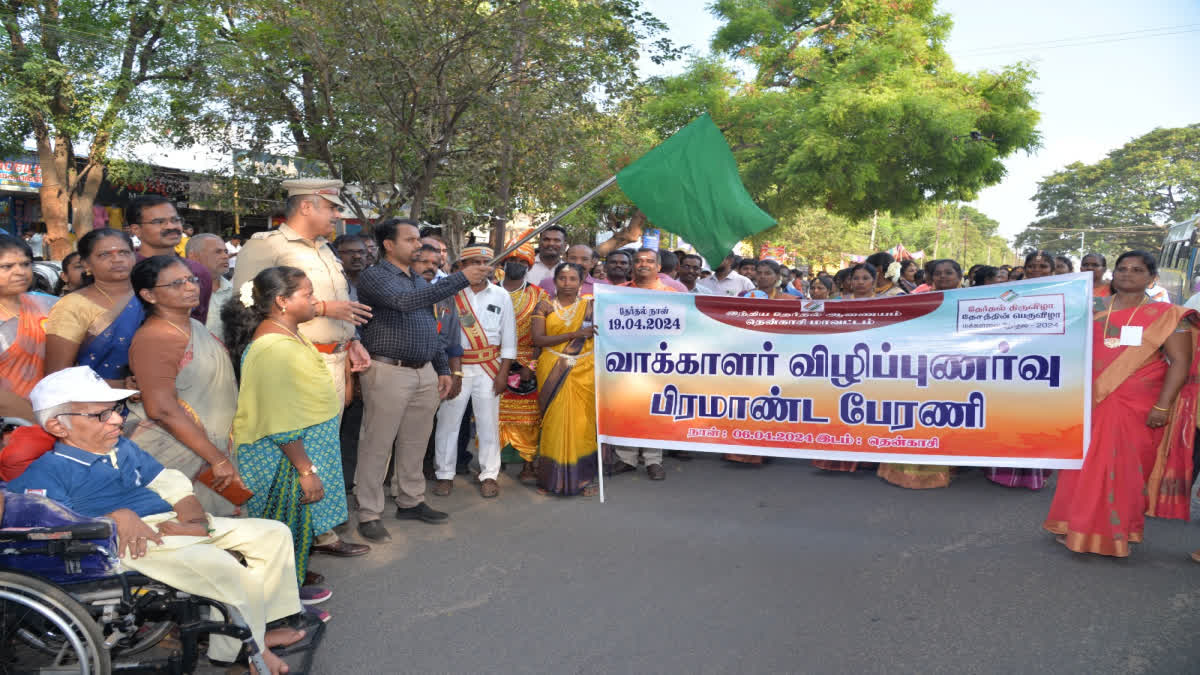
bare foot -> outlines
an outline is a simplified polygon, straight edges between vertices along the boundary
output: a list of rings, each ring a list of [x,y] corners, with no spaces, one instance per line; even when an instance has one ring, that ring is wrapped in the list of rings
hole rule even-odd
[[[267,667],[270,671],[269,675],[282,675],[291,672],[288,664],[268,649],[264,649],[262,653],[263,658]],[[257,675],[266,675],[268,674],[258,673],[257,669],[251,666],[251,672]]]
[[[1190,558],[1195,562],[1200,563],[1200,550],[1196,550],[1198,551],[1194,551],[1190,554]]]
[[[286,647],[296,643],[305,637],[306,631],[298,629],[286,628],[277,628],[266,632],[265,637],[265,641],[268,648],[282,647]]]

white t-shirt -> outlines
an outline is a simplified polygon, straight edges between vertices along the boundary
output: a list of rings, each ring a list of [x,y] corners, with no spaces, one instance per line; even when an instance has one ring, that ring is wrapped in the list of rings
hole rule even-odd
[[[550,278],[553,274],[554,268],[546,266],[539,257],[527,273],[525,278],[526,282],[535,285],[539,285],[543,279]]]
[[[697,285],[703,285],[712,294],[716,295],[737,296],[743,293],[754,289],[755,285],[751,280],[731,270],[725,279],[718,279],[715,273],[707,278],[698,281]]]
[[[229,265],[230,269],[235,268],[236,262],[236,256],[240,251],[242,247],[241,245],[236,245],[231,242],[226,242],[225,247],[230,256]]]

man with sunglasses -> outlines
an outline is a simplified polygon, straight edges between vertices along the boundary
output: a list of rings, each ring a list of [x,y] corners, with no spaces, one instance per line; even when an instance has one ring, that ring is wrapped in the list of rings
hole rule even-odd
[[[182,241],[184,224],[172,202],[166,197],[159,195],[145,195],[134,199],[126,208],[125,213],[132,235],[141,241],[136,256],[138,260],[158,255],[167,255],[177,257],[176,248]],[[213,283],[212,276],[207,268],[196,260],[180,258],[199,280],[200,296],[199,304],[192,310],[191,316],[202,323],[207,323]]]
[[[7,484],[9,492],[42,495],[88,518],[110,518],[115,524],[121,565],[180,590],[232,606],[248,624],[272,672],[278,672],[282,662],[266,646],[293,643],[304,636],[293,628],[267,632],[265,624],[301,612],[291,530],[282,522],[252,518],[223,518],[206,514],[193,493],[190,479],[178,470],[164,468],[157,460],[121,435],[124,418],[124,401],[138,391],[112,388],[87,366],[78,366],[49,374],[29,393],[36,421],[57,440],[53,447]],[[241,641],[213,634],[209,638],[209,658],[220,661],[234,662],[241,647]],[[244,565],[225,551],[241,553]]]

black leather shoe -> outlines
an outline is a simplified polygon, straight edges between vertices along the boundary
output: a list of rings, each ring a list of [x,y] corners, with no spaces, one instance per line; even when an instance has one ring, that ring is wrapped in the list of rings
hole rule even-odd
[[[408,508],[397,508],[396,515],[396,519],[407,520],[420,520],[427,523],[434,524],[442,524],[448,520],[448,514],[433,509],[423,502],[416,506]]]
[[[385,541],[390,540],[390,535],[379,519],[358,524],[358,531],[361,536],[372,541]]]

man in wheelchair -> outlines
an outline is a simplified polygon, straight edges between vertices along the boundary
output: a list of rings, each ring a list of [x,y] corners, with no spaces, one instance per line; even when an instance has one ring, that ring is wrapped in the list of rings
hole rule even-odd
[[[110,518],[115,524],[121,565],[184,592],[233,606],[247,623],[272,675],[289,671],[287,665],[269,649],[295,643],[305,635],[289,627],[267,632],[266,623],[301,612],[291,532],[285,524],[273,520],[217,517],[206,514],[192,491],[191,481],[179,471],[167,468],[120,434],[124,420],[124,400],[138,392],[113,388],[85,365],[48,374],[29,394],[37,423],[57,439],[52,449],[31,463],[21,475],[9,481],[7,488],[11,493],[43,495],[84,516]],[[209,659],[232,663],[242,646],[239,640],[214,633],[209,636]],[[243,563],[226,551],[239,553]]]

